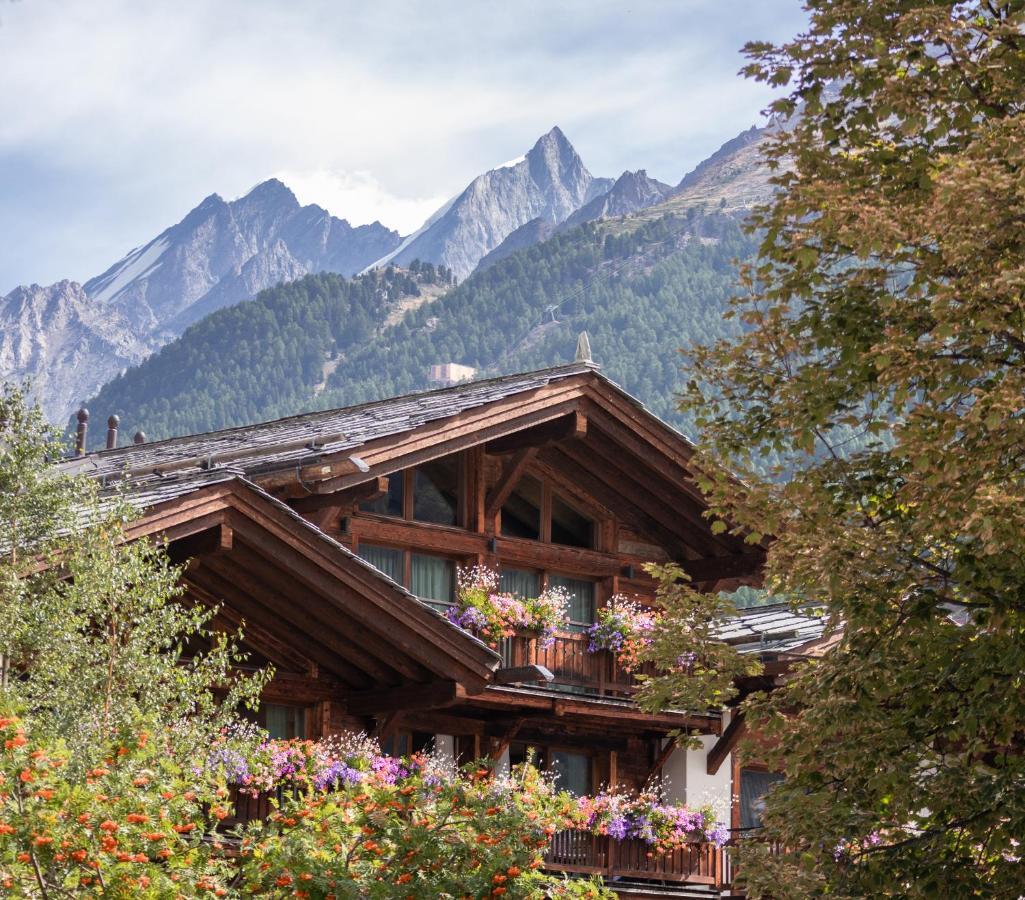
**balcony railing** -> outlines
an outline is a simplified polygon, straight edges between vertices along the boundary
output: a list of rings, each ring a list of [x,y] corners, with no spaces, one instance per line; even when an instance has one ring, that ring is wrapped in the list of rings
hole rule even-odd
[[[586,875],[599,875],[607,879],[628,879],[721,887],[729,882],[729,862],[726,851],[712,843],[694,843],[663,853],[654,851],[650,845],[639,839],[616,840],[584,831],[566,830],[555,834],[545,858],[545,867],[552,871]]]
[[[731,883],[731,869],[728,850],[711,843],[694,843],[663,853],[653,851],[650,845],[638,839],[617,840],[585,831],[565,830],[555,834],[545,857],[545,867],[549,871],[583,875],[598,875],[606,879],[647,881],[671,884],[706,885],[721,888]],[[234,815],[220,823],[221,830],[267,818],[275,807],[272,796],[280,803],[283,798],[283,789],[253,796],[233,788],[229,798],[234,807]]]
[[[639,685],[634,673],[623,668],[611,652],[603,650],[593,653],[588,651],[589,638],[582,633],[559,632],[549,646],[543,647],[537,638],[525,635],[504,639],[498,648],[506,667],[517,667],[536,664],[544,667],[554,674],[553,686],[566,688],[572,692],[624,698],[630,697]],[[650,674],[654,671],[650,664],[645,664],[636,671],[643,674]]]

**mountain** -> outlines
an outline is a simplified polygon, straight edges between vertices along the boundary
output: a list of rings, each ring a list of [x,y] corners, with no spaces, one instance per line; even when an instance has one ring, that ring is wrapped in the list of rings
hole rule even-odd
[[[483,376],[560,363],[571,358],[578,331],[587,330],[603,370],[669,420],[687,428],[690,424],[675,413],[673,397],[680,384],[676,349],[691,339],[733,335],[739,326],[721,318],[735,281],[734,259],[751,255],[754,245],[731,216],[664,217],[625,234],[612,234],[605,223],[587,223],[497,261],[452,288],[434,266],[413,262],[413,272],[386,266],[351,281],[327,275],[311,276],[264,291],[255,300],[217,311],[138,366],[108,384],[87,405],[98,417],[119,413],[127,433],[141,428],[152,439],[252,422],[307,410],[351,404],[428,387],[430,365],[457,361],[475,367]]]
[[[477,265],[476,272],[482,271],[499,261],[521,250],[547,240],[554,232],[555,226],[540,216],[531,220],[510,233],[498,246],[483,257]]]
[[[593,177],[561,130],[555,127],[539,139],[525,155],[484,173],[473,180],[464,191],[437,213],[415,236],[396,251],[377,261],[377,266],[390,262],[400,265],[419,259],[448,267],[461,279],[469,275],[481,259],[520,226],[539,217],[553,224],[560,223],[581,206],[609,189],[612,180]]]
[[[35,285],[17,288],[0,301],[0,377],[12,380],[31,378],[34,395],[51,421],[63,421],[78,404],[124,368],[134,365],[178,335],[189,325],[220,308],[251,298],[263,288],[294,280],[310,272],[333,271],[350,276],[400,244],[401,236],[378,223],[354,227],[316,205],[301,206],[291,191],[278,180],[268,180],[233,202],[212,194],[176,224],[81,286],[67,280],[45,288]]]
[[[70,281],[62,281],[47,287],[36,285],[16,288],[0,300],[0,372],[16,374],[16,378],[31,378],[34,397],[38,399],[44,414],[50,421],[61,422],[71,411],[67,398],[82,398],[90,395],[124,368],[139,363],[146,355],[147,347],[133,336],[133,329],[120,313],[101,309],[88,297],[80,284]]]
[[[237,201],[226,201],[216,194],[208,197],[182,220],[83,285],[95,304],[119,311],[156,347],[215,309],[250,298],[261,289],[311,272],[332,271],[349,276],[400,244],[400,236],[378,223],[355,228],[315,205],[301,206],[290,189],[275,178],[258,185]]]
[[[607,192],[594,198],[570,215],[559,227],[566,229],[586,222],[628,215],[656,204],[666,199],[673,191],[672,187],[649,177],[644,169],[633,172],[624,172]]]
[[[215,311],[134,368],[113,379],[89,402],[105,416],[121,409],[126,434],[142,427],[151,439],[181,433],[202,431],[281,415],[314,402],[328,378],[355,348],[370,341],[405,314],[435,300],[454,281],[450,272],[417,262],[411,272],[388,266],[350,280],[332,273],[317,273],[260,292],[253,300]],[[102,446],[103,435],[100,430],[90,435],[90,446]]]

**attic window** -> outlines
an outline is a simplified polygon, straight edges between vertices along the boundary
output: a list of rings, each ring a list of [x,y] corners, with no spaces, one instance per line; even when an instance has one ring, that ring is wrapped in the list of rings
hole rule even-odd
[[[542,484],[534,478],[524,475],[517,486],[501,509],[501,532],[503,536],[535,540],[540,540],[541,534]]]
[[[594,547],[594,525],[592,520],[580,513],[557,495],[553,495],[551,507],[551,541],[554,543],[590,549]]]
[[[375,499],[361,502],[359,507],[361,511],[375,514],[399,517],[403,516],[404,473],[400,471],[388,475],[388,490],[386,494]]]
[[[415,467],[414,474],[413,518],[419,521],[445,525],[456,525],[458,520],[459,496],[459,475],[456,457],[447,457]]]

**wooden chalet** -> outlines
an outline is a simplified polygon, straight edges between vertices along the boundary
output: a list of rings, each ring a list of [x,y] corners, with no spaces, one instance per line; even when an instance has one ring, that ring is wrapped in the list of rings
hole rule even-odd
[[[641,568],[646,561],[676,560],[702,589],[716,590],[756,583],[765,551],[728,534],[712,534],[688,466],[695,448],[586,362],[249,426],[100,451],[63,464],[112,485],[125,478],[140,513],[131,536],[157,539],[181,563],[190,600],[222,606],[216,625],[233,631],[242,623],[253,664],[273,663],[276,674],[266,693],[260,721],[276,736],[320,737],[348,729],[374,732],[390,752],[405,753],[432,745],[462,761],[488,755],[501,767],[521,761],[531,747],[571,791],[588,794],[607,784],[637,789],[662,776],[670,799],[716,805],[722,817],[741,826],[743,777],[732,752],[743,727],[725,713],[647,715],[632,702],[635,680],[605,653],[588,653],[584,630],[602,605],[616,592],[653,600],[654,584]],[[645,845],[569,833],[557,835],[548,859],[553,870],[603,874],[624,897],[717,896],[730,884],[728,853],[708,844],[666,857],[648,857]],[[571,624],[547,650],[528,638],[510,638],[495,651],[455,626],[442,613],[454,598],[457,567],[477,564],[500,570],[503,589],[533,596],[546,585],[562,585],[572,598]],[[784,612],[760,610],[741,618],[724,638],[783,660],[819,636],[811,624]],[[666,735],[683,725],[703,735],[702,751],[676,750]]]

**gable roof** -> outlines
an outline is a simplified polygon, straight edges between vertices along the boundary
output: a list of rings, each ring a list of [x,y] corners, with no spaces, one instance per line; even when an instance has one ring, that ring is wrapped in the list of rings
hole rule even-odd
[[[310,510],[326,498],[373,479],[475,446],[499,455],[533,444],[538,449],[534,465],[561,481],[563,488],[598,500],[600,508],[683,564],[695,583],[728,585],[743,583],[759,573],[768,539],[753,547],[736,533],[714,533],[705,514],[708,504],[692,479],[693,444],[602,374],[593,363],[579,362],[532,372],[500,377],[333,410],[303,414],[263,423],[96,452],[60,463],[64,469],[123,485],[138,505],[182,494],[227,474],[243,476],[278,498],[298,500]]]
[[[213,549],[188,546],[184,583],[230,606],[263,630],[285,629],[303,637],[298,647],[320,647],[320,668],[353,687],[381,686],[382,677],[397,682],[428,683],[446,678],[474,692],[482,690],[501,661],[495,652],[274,497],[239,475],[220,473],[224,476],[151,504],[127,528],[128,539],[147,537],[171,546],[216,531],[230,535]]]

